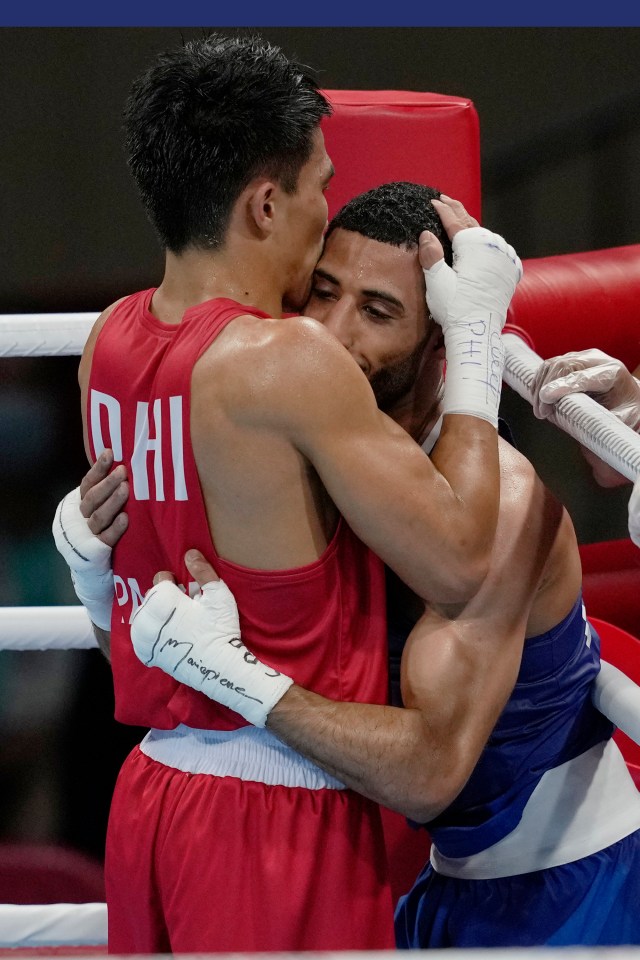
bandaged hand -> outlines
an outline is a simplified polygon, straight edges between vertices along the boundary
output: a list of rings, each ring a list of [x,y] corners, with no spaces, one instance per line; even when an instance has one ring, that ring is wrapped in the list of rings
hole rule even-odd
[[[621,362],[597,349],[570,352],[544,361],[538,369],[532,388],[534,414],[541,419],[547,419],[555,423],[556,404],[563,397],[577,393],[585,393],[589,395],[635,431],[640,431],[640,383]],[[618,486],[629,481],[583,446],[582,453],[591,466],[594,477],[601,486],[607,487]]]
[[[487,420],[497,427],[504,363],[504,350],[501,335],[511,300],[522,274],[522,264],[514,249],[501,236],[479,226],[456,201],[444,197],[444,201],[433,201],[452,242],[454,261],[453,269],[441,257],[433,264],[433,241],[440,244],[432,234],[424,233],[420,239],[420,260],[424,270],[427,305],[432,316],[443,329],[447,365],[443,406],[444,413],[466,414]]]
[[[250,652],[241,640],[238,612],[234,597],[224,582],[219,580],[212,568],[197,551],[189,551],[185,559],[188,568],[203,590],[194,600],[185,595],[172,579],[162,579],[148,592],[131,620],[131,638],[136,655],[147,667],[158,667],[179,681],[238,713],[255,726],[264,727],[271,710],[293,683],[292,679],[265,665]]]
[[[77,597],[87,610],[92,622],[103,630],[111,631],[111,613],[114,596],[114,584],[111,566],[111,547],[99,539],[91,530],[80,509],[81,497],[80,487],[76,487],[61,500],[56,510],[52,526],[53,537],[57,548],[69,567],[73,584]]]
[[[128,527],[128,517],[124,510],[129,494],[126,469],[122,464],[113,469],[114,463],[112,450],[105,449],[84,476],[79,487],[70,492],[58,505],[52,526],[56,547],[69,566],[76,595],[87,610],[93,623],[106,632],[110,632],[114,587],[111,566],[111,551]]]

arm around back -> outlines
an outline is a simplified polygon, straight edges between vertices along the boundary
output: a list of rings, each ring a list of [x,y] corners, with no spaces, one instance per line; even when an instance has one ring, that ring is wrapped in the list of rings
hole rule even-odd
[[[344,781],[349,786],[419,822],[429,822],[454,800],[471,774],[516,682],[526,633],[543,632],[560,622],[575,601],[580,580],[579,560],[570,521],[559,503],[546,491],[528,463],[507,450],[508,477],[489,574],[472,600],[461,607],[429,606],[408,639],[402,659],[402,686],[405,709],[357,704],[334,703],[293,686],[269,714],[267,724],[278,736]]]

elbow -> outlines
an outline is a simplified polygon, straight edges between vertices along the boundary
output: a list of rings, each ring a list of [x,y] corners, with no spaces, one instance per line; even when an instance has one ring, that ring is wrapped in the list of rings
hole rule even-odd
[[[463,788],[471,772],[465,768],[449,771],[439,772],[419,783],[414,784],[414,788],[404,799],[397,809],[402,815],[418,824],[427,824],[446,810],[454,801]]]
[[[427,597],[431,602],[443,604],[465,605],[478,593],[490,570],[490,551],[485,551],[474,555],[463,551],[447,572],[447,578],[443,578],[436,597],[433,592]]]
[[[479,757],[479,751],[460,730],[457,734],[447,734],[443,729],[440,735],[436,734],[438,747],[434,750],[433,746],[423,753],[420,762],[413,769],[421,772],[411,781],[411,786],[403,798],[401,813],[409,819],[421,824],[426,824],[442,813],[453,803],[465,786],[475,767]]]
[[[428,824],[448,808],[453,802],[464,784],[461,784],[458,790],[451,790],[434,789],[432,784],[415,796],[407,797],[401,806],[400,813],[408,819],[419,824]]]
[[[493,553],[494,542],[495,536],[459,543],[458,560],[460,584],[460,591],[465,593],[464,599],[469,600],[477,593],[487,577],[491,568]]]

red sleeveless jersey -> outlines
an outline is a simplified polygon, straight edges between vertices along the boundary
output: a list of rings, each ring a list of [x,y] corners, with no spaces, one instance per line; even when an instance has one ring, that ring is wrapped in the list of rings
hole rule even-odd
[[[117,600],[112,615],[111,651],[117,721],[169,730],[181,723],[197,729],[232,729],[246,724],[243,718],[155,668],[146,668],[137,658],[130,643],[129,620],[159,569],[171,569],[180,584],[189,583],[183,557],[189,547],[201,550],[237,598],[244,642],[257,656],[310,690],[336,700],[383,703],[387,701],[387,657],[383,563],[354,535],[343,519],[322,556],[311,564],[294,569],[270,571],[249,569],[217,557],[209,529],[190,438],[190,393],[193,365],[227,323],[243,313],[267,318],[267,314],[226,299],[211,300],[187,310],[180,325],[163,324],[150,313],[149,306],[154,288],[131,295],[114,308],[96,340],[89,383],[87,420],[92,456],[111,446],[116,462],[125,462],[130,479],[129,528],[112,553]]]

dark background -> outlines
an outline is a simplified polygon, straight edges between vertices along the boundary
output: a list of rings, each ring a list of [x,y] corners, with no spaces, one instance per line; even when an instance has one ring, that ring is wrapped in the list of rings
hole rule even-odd
[[[640,242],[640,34],[638,28],[385,28],[255,28],[258,32],[317,69],[324,88],[421,90],[468,97],[474,102],[480,121],[484,223],[507,236],[523,258],[574,252]],[[160,281],[162,260],[128,174],[121,151],[120,114],[130,83],[157,51],[201,32],[192,28],[33,28],[0,28],[0,187],[2,228],[0,245],[0,313],[98,311],[119,296]],[[0,717],[5,745],[0,753],[0,838],[62,841],[101,857],[108,801],[117,765],[140,731],[120,729],[113,721],[109,669],[97,652],[0,653]],[[76,376],[78,358],[0,360],[0,454],[2,458],[0,530],[0,602],[5,605],[75,603],[67,572],[52,543],[50,525],[56,503],[85,471]],[[628,489],[608,492],[598,490],[573,443],[550,426],[534,421],[524,403],[506,388],[502,411],[511,419],[517,441],[572,513],[581,543],[625,536]]]

